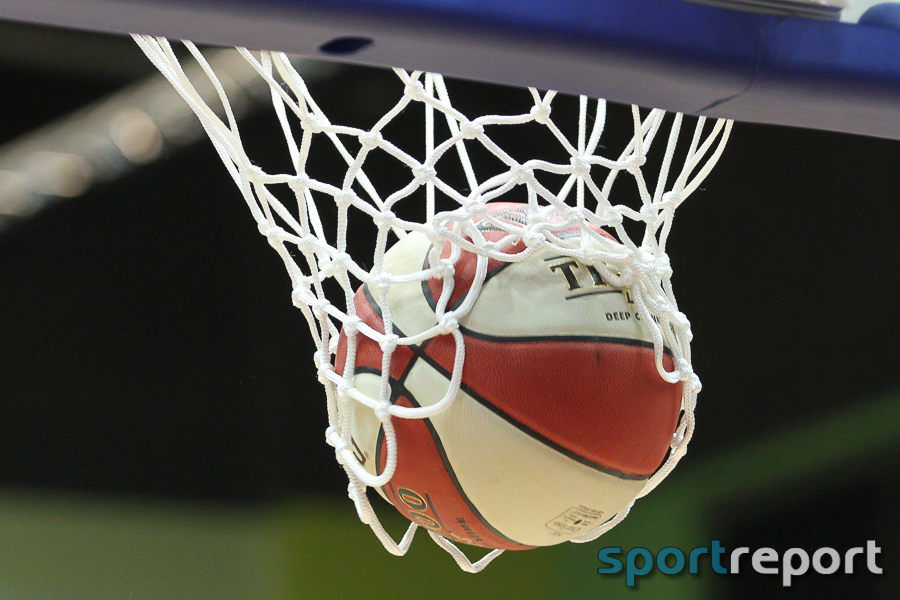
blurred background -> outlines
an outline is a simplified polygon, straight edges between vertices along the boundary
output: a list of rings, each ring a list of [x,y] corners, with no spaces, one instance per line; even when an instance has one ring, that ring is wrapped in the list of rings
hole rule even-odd
[[[694,323],[694,366],[704,383],[697,411],[698,431],[681,466],[614,531],[592,543],[505,554],[480,575],[465,575],[423,535],[405,559],[389,556],[357,517],[325,434],[324,396],[315,378],[306,322],[291,303],[289,281],[281,261],[263,239],[210,143],[131,39],[0,22],[0,490],[0,599],[237,598],[613,598],[637,593],[659,598],[900,598],[900,485],[900,318],[897,307],[900,141],[736,123],[730,144],[705,186],[681,208],[670,246],[680,307]],[[628,589],[623,574],[598,576],[597,551],[606,546],[691,549],[717,539],[726,547],[833,547],[841,551],[876,540],[884,575],[804,575],[785,591],[778,576],[650,575]],[[374,122],[401,92],[391,72],[304,62],[313,94],[334,118]],[[250,156],[276,163],[287,155],[264,99],[269,92],[236,69],[227,80],[238,101]],[[470,102],[497,107],[523,92],[468,82],[452,82]],[[382,505],[389,528],[399,536],[405,525]]]

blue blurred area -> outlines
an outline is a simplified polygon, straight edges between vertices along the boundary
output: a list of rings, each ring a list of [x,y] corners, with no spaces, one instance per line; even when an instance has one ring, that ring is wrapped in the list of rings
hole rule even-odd
[[[860,24],[891,28],[894,29],[900,29],[900,3],[890,2],[885,2],[871,7],[862,14],[859,20]]]
[[[432,70],[447,75],[514,85],[527,85],[676,110],[755,122],[806,127],[900,139],[896,116],[900,111],[900,30],[883,26],[890,8],[879,8],[859,25],[824,20],[736,10],[681,0],[543,0],[478,2],[471,0],[244,0],[240,2],[188,2],[181,0],[140,3],[47,1],[36,5],[0,3],[0,14],[8,18],[117,33],[137,32],[210,44],[268,48],[326,58],[333,42],[350,36],[374,41],[342,57],[358,64]]]

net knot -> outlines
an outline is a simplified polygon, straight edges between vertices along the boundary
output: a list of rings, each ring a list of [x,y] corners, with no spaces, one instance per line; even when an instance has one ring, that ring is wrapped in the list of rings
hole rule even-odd
[[[352,263],[351,257],[345,252],[343,253],[339,253],[330,260],[323,260],[319,265],[319,269],[320,273],[323,278],[330,278],[346,272],[350,263]]]
[[[534,173],[532,169],[519,165],[511,169],[512,179],[517,183],[527,183],[534,180]]]
[[[636,155],[632,154],[623,161],[623,168],[633,175],[639,174],[641,167],[643,167],[646,161],[646,157],[642,155]]]
[[[675,367],[678,374],[682,380],[686,379],[693,375],[693,371],[691,363],[687,360],[683,358],[680,358],[675,361]]]
[[[310,291],[310,284],[305,277],[291,293],[292,302],[296,308],[300,308],[309,305]]]
[[[325,431],[325,438],[327,443],[332,446],[335,447],[342,442],[342,438],[337,428],[333,426],[328,426]]]
[[[647,222],[655,220],[658,215],[658,211],[657,206],[650,204],[645,204],[641,207],[640,212],[641,215]]]
[[[347,318],[343,325],[343,330],[348,337],[354,336],[358,333],[359,325],[363,320],[359,317],[354,315]]]
[[[702,383],[698,376],[694,373],[692,373],[690,379],[690,380],[694,395],[700,392],[702,388]]]
[[[379,276],[376,277],[373,283],[373,286],[379,294],[383,294],[387,293],[390,288],[392,275],[386,272],[382,272]]]
[[[610,226],[617,226],[623,223],[624,218],[622,214],[621,208],[612,206],[607,206],[599,216],[602,221]]]
[[[484,133],[484,129],[483,125],[469,121],[464,121],[460,123],[460,133],[464,139],[473,139],[479,137]]]
[[[332,259],[319,263],[319,272],[322,278],[333,278],[339,270]]]
[[[453,313],[445,313],[439,322],[437,331],[439,335],[448,335],[458,330],[459,326],[458,321]]]
[[[391,211],[385,211],[374,217],[373,216],[373,221],[378,228],[381,229],[387,228],[392,226],[396,219],[396,215]]]
[[[485,201],[480,199],[466,201],[465,208],[467,218],[472,219],[478,217],[484,218],[489,217],[487,209],[487,205]]]
[[[588,217],[593,213],[584,207],[572,207],[566,206],[564,210],[554,210],[552,214],[562,216],[567,225],[572,226],[579,226],[583,225],[588,221]]]
[[[537,249],[543,246],[546,242],[546,238],[541,226],[530,227],[521,238],[527,247]]]
[[[382,134],[378,131],[368,131],[358,136],[358,139],[362,147],[367,150],[370,150],[382,144],[384,141]]]
[[[343,190],[334,196],[334,200],[336,205],[339,209],[345,209],[349,207],[352,203],[354,198],[354,193],[350,190]]]
[[[389,402],[385,402],[377,405],[373,410],[374,415],[382,422],[389,420],[391,416],[390,412],[390,408],[391,404]]]
[[[349,392],[353,387],[345,381],[343,379],[341,382],[336,384],[335,386],[338,396],[343,397],[349,397]]]
[[[661,202],[657,205],[662,209],[673,209],[677,207],[681,202],[683,198],[681,194],[673,191],[670,191],[663,194]]]
[[[429,182],[433,182],[434,178],[436,175],[436,170],[432,167],[421,165],[413,168],[413,174],[417,183],[421,185]]]
[[[455,274],[455,265],[450,259],[441,259],[436,263],[432,269],[433,271],[432,279],[441,279],[452,278]]]
[[[584,178],[590,174],[591,165],[580,156],[572,156],[570,159],[570,163],[573,168],[573,174],[579,177]]]
[[[321,371],[326,371],[326,372],[332,368],[332,365],[330,359],[330,355],[323,349],[321,350],[316,350],[313,355],[314,363],[317,369]]]
[[[416,80],[417,81],[412,81],[405,86],[404,90],[404,94],[414,101],[424,101],[426,96],[424,86],[420,81]]]
[[[312,113],[308,113],[300,119],[300,124],[302,129],[314,134],[322,132],[327,124],[327,121]]]
[[[313,235],[309,234],[296,241],[296,245],[299,250],[304,253],[309,253],[315,251],[318,245],[318,239]]]
[[[391,333],[392,334],[386,334],[383,339],[379,343],[380,348],[384,354],[390,354],[394,351],[398,344],[399,336],[395,334]]]
[[[654,273],[658,278],[663,279],[670,278],[673,272],[668,254],[663,253],[656,257],[654,264]]]
[[[346,271],[353,262],[352,258],[349,254],[345,252],[341,252],[336,255],[331,261],[333,266],[336,270],[342,271]]]
[[[530,114],[536,122],[543,125],[547,125],[550,120],[551,108],[549,104],[536,104],[530,109]]]
[[[318,318],[322,318],[327,312],[327,308],[331,305],[329,301],[323,298],[315,298],[308,303],[314,315]]]
[[[309,177],[304,173],[300,173],[293,176],[288,183],[289,188],[296,193],[301,193],[311,184]]]
[[[271,246],[276,247],[284,241],[286,234],[283,228],[276,225],[268,225],[264,223],[259,226],[261,233],[266,237],[268,242]]]
[[[252,183],[257,182],[267,176],[267,174],[263,169],[256,165],[248,164],[242,168],[241,172],[242,176]]]
[[[352,460],[356,460],[352,452],[348,443],[341,438],[340,441],[336,441],[333,445],[335,449],[336,460],[341,465],[347,464],[346,458]]]
[[[322,385],[327,386],[332,385],[332,382],[328,379],[328,374],[332,372],[332,368],[330,363],[325,362],[327,363],[317,368],[317,379]]]

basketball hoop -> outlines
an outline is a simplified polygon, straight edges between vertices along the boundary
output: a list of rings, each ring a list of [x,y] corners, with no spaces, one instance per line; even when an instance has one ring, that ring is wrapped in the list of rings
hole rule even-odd
[[[572,514],[592,526],[587,531],[572,529],[558,541],[586,542],[596,538],[623,520],[635,499],[652,491],[683,457],[694,430],[694,408],[701,383],[691,367],[690,324],[675,302],[666,247],[676,209],[700,186],[723,152],[732,122],[698,118],[690,131],[682,115],[631,107],[631,138],[613,156],[600,155],[606,122],[606,101],[580,97],[576,134],[570,139],[550,112],[556,93],[530,89],[530,109],[514,114],[465,115],[452,104],[449,89],[441,75],[397,69],[398,100],[372,128],[362,129],[333,123],[312,97],[300,75],[284,53],[238,51],[267,83],[294,171],[269,173],[253,163],[244,148],[231,105],[213,69],[193,43],[184,43],[218,91],[221,107],[212,108],[197,92],[166,39],[134,35],[138,44],[196,113],[248,205],[260,231],[283,259],[293,288],[292,299],[307,319],[316,347],[314,359],[327,401],[329,420],[326,436],[349,479],[349,494],[362,521],[370,526],[389,553],[405,554],[421,521],[414,521],[398,543],[382,527],[366,495],[366,488],[386,486],[394,476],[399,454],[395,421],[431,419],[454,406],[465,387],[466,342],[460,328],[489,278],[489,264],[525,263],[542,252],[571,259],[596,274],[595,283],[627,295],[646,338],[659,379],[680,387],[680,410],[664,462],[636,486],[631,499],[593,523],[588,508]],[[418,347],[440,336],[453,336],[455,349],[445,388],[433,404],[407,407],[392,401],[391,363],[399,349]],[[434,320],[413,331],[398,327],[401,311],[393,291],[431,283],[443,285],[434,298]],[[541,127],[565,161],[538,156],[520,158],[496,142],[498,132],[513,128],[531,132]],[[417,157],[391,141],[385,130],[402,112],[422,109],[424,152]],[[474,564],[438,526],[428,533],[465,571],[478,572],[504,550],[495,548]],[[325,143],[348,166],[340,181],[329,182],[314,172],[310,156]],[[383,467],[368,465],[359,444],[361,418],[373,422],[383,436]],[[394,161],[404,174],[391,189],[378,189],[366,169],[375,153]],[[368,387],[361,385],[354,360],[363,344],[378,345],[382,367]],[[391,248],[412,239],[422,239],[425,260],[402,272]],[[451,303],[454,278],[463,256],[473,256],[473,279],[460,301]],[[351,256],[347,241],[358,230],[375,228],[374,250],[365,256]],[[361,313],[353,295],[364,285],[380,311],[378,328]],[[638,200],[633,206],[613,201],[615,182],[632,179]],[[524,197],[511,217],[499,216],[494,206],[516,192]],[[471,158],[475,147],[497,167],[486,175]],[[643,172],[655,156],[655,181]]]

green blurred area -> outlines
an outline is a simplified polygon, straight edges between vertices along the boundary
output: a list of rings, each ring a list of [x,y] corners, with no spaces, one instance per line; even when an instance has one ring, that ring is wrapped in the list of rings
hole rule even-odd
[[[878,479],[882,463],[895,464],[900,441],[900,394],[892,394],[772,435],[698,463],[689,457],[657,491],[639,502],[624,523],[598,541],[503,554],[481,574],[465,574],[421,530],[406,557],[390,556],[368,529],[359,522],[349,499],[302,498],[263,508],[245,509],[223,506],[155,502],[144,499],[74,496],[10,490],[0,494],[0,600],[226,599],[447,599],[630,598],[635,594],[671,600],[720,597],[721,579],[702,567],[700,575],[663,576],[657,572],[640,579],[636,589],[626,587],[624,574],[598,576],[596,553],[606,546],[645,547],[654,552],[668,545],[685,549],[707,545],[721,534],[722,517],[737,507],[746,512],[786,503],[802,504],[814,490],[827,489],[846,474],[870,471]],[[384,525],[399,539],[405,528],[402,518],[382,504]]]

